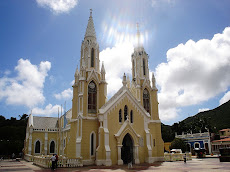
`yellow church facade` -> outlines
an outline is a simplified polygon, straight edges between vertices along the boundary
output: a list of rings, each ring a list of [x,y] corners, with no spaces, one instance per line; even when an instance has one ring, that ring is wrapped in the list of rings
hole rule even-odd
[[[154,75],[152,75],[152,84],[150,80],[148,65],[148,55],[145,51],[144,47],[139,43],[135,46],[134,51],[131,57],[132,63],[132,82],[124,73],[122,82],[123,86],[107,101],[107,83],[105,78],[106,72],[104,64],[100,66],[99,51],[92,15],[91,11],[87,27],[81,47],[80,69],[76,69],[73,90],[72,108],[59,118],[49,117],[37,117],[30,114],[28,122],[24,149],[24,153],[31,156],[50,155],[54,153],[64,156],[70,159],[81,159],[84,166],[93,164],[110,166],[115,164],[122,165],[130,162],[137,164],[146,162],[151,163],[164,160],[164,144],[161,135],[161,123],[158,112],[157,88],[156,88]],[[136,38],[140,37],[139,30]]]

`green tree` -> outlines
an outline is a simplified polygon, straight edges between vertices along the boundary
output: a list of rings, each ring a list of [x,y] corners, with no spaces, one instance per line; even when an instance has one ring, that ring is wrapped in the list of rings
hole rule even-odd
[[[181,149],[183,153],[184,152],[186,151],[186,145],[183,139],[177,138],[175,138],[172,142],[170,148],[171,149]]]

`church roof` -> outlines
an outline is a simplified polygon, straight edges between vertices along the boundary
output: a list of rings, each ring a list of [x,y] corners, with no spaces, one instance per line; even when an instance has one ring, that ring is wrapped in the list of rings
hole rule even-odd
[[[40,129],[56,128],[57,128],[57,124],[58,118],[56,117],[43,117],[33,116],[33,128]]]
[[[86,28],[85,38],[88,37],[95,37],[96,39],[96,34],[94,26],[94,24],[92,16],[92,9],[90,12],[90,16],[88,21],[87,30]]]
[[[66,117],[67,119],[71,119],[72,117],[72,108],[70,109],[66,112]]]

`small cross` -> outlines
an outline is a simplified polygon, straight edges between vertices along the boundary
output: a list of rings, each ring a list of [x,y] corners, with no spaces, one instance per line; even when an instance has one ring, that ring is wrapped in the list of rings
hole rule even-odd
[[[90,16],[92,16],[92,9],[90,9]]]

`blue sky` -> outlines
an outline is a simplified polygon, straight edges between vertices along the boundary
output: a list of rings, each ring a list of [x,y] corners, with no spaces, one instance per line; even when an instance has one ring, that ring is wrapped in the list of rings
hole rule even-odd
[[[79,64],[81,41],[83,40],[89,16],[89,9],[93,8],[93,17],[97,38],[100,48],[100,60],[104,61],[108,86],[108,99],[122,86],[121,79],[124,72],[131,76],[131,54],[133,50],[134,38],[136,31],[136,23],[139,23],[145,49],[149,56],[149,66],[150,72],[154,72],[157,81],[160,115],[162,122],[166,124],[172,124],[201,111],[212,109],[229,100],[230,96],[230,42],[230,1],[226,0],[192,0],[127,0],[123,1],[95,0],[2,0],[0,4],[0,56],[1,60],[0,67],[0,114],[8,118],[31,112],[35,115],[48,116],[57,116],[57,108],[66,103],[66,109],[71,109],[72,85],[76,68]]]

